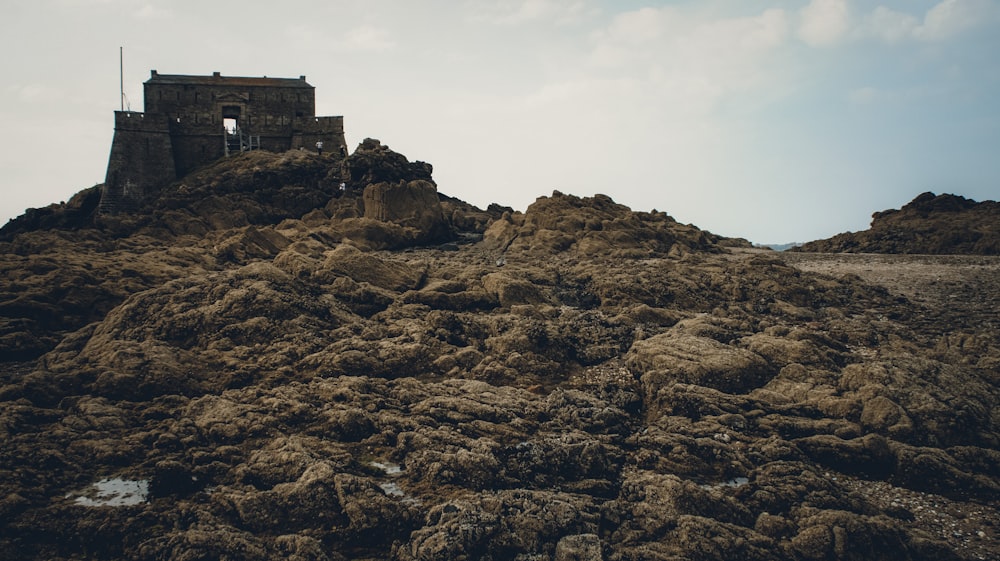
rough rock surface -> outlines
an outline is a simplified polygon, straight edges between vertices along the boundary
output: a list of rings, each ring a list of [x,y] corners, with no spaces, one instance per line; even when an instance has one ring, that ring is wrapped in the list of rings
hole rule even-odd
[[[0,382],[0,559],[587,560],[673,560],[992,559],[1000,555],[1000,450],[997,311],[977,305],[1000,295],[998,260],[855,262],[835,256],[757,251],[677,222],[662,212],[635,212],[601,195],[586,199],[554,192],[520,213],[496,207],[483,210],[440,196],[441,216],[456,235],[443,245],[405,246],[403,228],[422,233],[406,213],[370,216],[357,185],[345,186],[294,217],[258,211],[275,203],[257,200],[252,181],[282,191],[269,164],[296,178],[295,159],[311,170],[316,155],[264,155],[238,199],[248,221],[195,210],[201,199],[130,218],[128,228],[22,229],[0,242],[2,339]],[[411,169],[395,155],[373,145],[359,169]],[[231,162],[203,170],[197,191],[233,180]],[[427,177],[382,177],[372,171],[367,185],[417,186],[424,201]],[[931,282],[950,271],[959,282]]]
[[[394,223],[412,233],[406,245],[426,245],[450,241],[454,235],[444,216],[442,207],[434,184],[425,180],[418,180],[407,182],[401,180],[399,183],[382,182],[368,185],[363,191],[364,217],[384,223]]]
[[[905,254],[961,254],[1000,255],[1000,203],[993,201],[978,202],[956,195],[925,192],[899,210],[893,209],[875,213],[869,230],[851,233],[842,233],[828,239],[809,242],[791,250],[806,252],[896,253]]]

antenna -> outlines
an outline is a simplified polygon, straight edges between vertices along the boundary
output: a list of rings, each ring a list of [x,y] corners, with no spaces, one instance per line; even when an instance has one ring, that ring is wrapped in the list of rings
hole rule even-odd
[[[130,104],[124,90],[123,67],[123,47],[120,46],[120,91],[121,111],[131,111]]]

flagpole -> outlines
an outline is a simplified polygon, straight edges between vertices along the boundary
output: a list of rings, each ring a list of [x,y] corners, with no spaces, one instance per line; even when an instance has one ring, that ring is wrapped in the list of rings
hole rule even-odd
[[[120,95],[121,111],[124,111],[124,96],[123,73],[123,47],[120,46]]]

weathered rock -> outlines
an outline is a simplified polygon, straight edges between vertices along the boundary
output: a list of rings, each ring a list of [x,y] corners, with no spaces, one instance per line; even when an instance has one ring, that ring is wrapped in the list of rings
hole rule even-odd
[[[384,182],[369,185],[364,189],[363,198],[365,209],[365,218],[398,224],[406,229],[415,231],[414,237],[416,243],[439,243],[452,238],[450,228],[445,220],[435,187],[431,182],[424,180],[396,184]]]
[[[948,290],[898,292],[913,272],[876,277],[808,272],[787,256],[744,249],[657,212],[636,213],[604,197],[580,198],[558,194],[538,200],[525,214],[498,207],[480,211],[453,199],[435,207],[426,169],[371,142],[356,157],[354,183],[314,201],[339,173],[307,153],[244,158],[199,172],[202,184],[167,187],[169,205],[97,229],[24,231],[0,245],[0,342],[44,356],[0,369],[0,559],[501,559],[522,561],[676,559],[968,559],[994,557],[1000,465],[995,366],[1000,349],[988,303],[1000,292],[987,257],[963,266],[957,299]],[[947,506],[962,523],[945,527],[919,509],[867,491],[877,487]],[[460,234],[447,246],[413,246],[424,209]],[[379,183],[402,192],[414,205],[371,199],[374,216],[367,216],[361,189]],[[123,506],[87,506],[115,483],[136,490]],[[300,193],[306,202],[269,200]]]
[[[627,365],[640,375],[648,399],[652,400],[660,388],[676,383],[684,383],[700,385],[731,393],[745,393],[764,384],[776,374],[760,356],[752,352],[720,343],[712,339],[668,332],[634,343],[627,356]],[[650,401],[649,406],[653,407],[654,401]]]
[[[664,213],[635,213],[604,195],[583,199],[556,191],[549,197],[541,197],[530,205],[523,216],[506,214],[486,231],[484,239],[490,247],[501,252],[509,250],[546,253],[573,250],[583,255],[602,255],[641,256],[673,252],[677,254],[691,250],[712,251],[719,238],[695,228],[681,225]]]
[[[343,163],[343,174],[347,189],[359,192],[363,190],[369,185],[380,183],[392,183],[424,180],[431,181],[432,166],[424,162],[409,162],[405,156],[391,150],[376,139],[366,138]]]
[[[601,542],[599,536],[592,534],[581,534],[563,537],[557,544],[554,559],[556,561],[601,561],[604,559],[601,548]]]
[[[900,209],[892,209],[874,213],[869,231],[839,234],[829,239],[810,242],[793,249],[792,251],[815,252],[900,253],[910,254],[965,254],[1000,255],[1000,231],[995,227],[1000,220],[1000,204],[995,201],[978,202],[950,194],[936,195],[930,192],[925,192]]]

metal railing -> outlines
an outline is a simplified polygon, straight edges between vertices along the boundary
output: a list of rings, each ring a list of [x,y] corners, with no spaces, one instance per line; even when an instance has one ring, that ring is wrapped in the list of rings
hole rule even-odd
[[[260,135],[252,135],[243,131],[242,129],[238,128],[232,132],[224,129],[224,137],[225,155],[228,156],[234,152],[242,152],[260,149]]]

